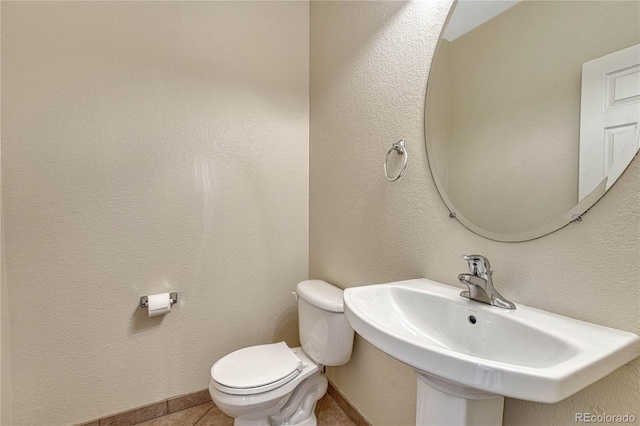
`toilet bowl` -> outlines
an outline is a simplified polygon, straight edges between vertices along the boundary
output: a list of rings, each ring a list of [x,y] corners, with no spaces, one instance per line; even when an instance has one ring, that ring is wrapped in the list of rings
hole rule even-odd
[[[298,300],[299,330],[302,347],[291,348],[284,342],[247,347],[228,354],[215,362],[211,369],[209,391],[213,401],[221,411],[234,418],[234,426],[273,426],[278,425],[317,426],[317,421],[314,411],[316,403],[326,392],[328,382],[323,372],[325,365],[342,365],[349,361],[352,351],[354,332],[348,323],[343,311],[342,290],[321,280],[310,280],[299,283],[295,294]]]
[[[285,372],[284,376],[269,383],[263,382],[276,377],[282,373],[271,376],[257,374],[254,383],[247,379],[244,383],[245,387],[234,388],[218,381],[222,375],[220,363],[225,361],[242,370],[242,362],[237,358],[239,350],[230,354],[218,361],[211,369],[211,377],[209,389],[212,398],[220,410],[235,419],[234,425],[261,425],[284,424],[276,421],[280,418],[287,419],[286,414],[294,415],[288,411],[280,414],[285,404],[291,400],[292,393],[299,388],[306,388],[313,385],[316,389],[305,389],[310,391],[310,398],[318,397],[312,401],[312,405],[325,394],[327,386],[327,379],[322,373],[319,365],[306,356],[300,348],[290,348],[283,342],[273,345],[261,345],[240,350],[252,350],[258,359],[267,360],[261,356],[274,356],[269,354],[275,345],[279,345],[300,361],[299,371],[295,366],[291,372],[286,372],[286,360],[284,360],[280,372]],[[305,411],[304,401],[298,400],[295,409]],[[273,364],[277,363],[280,359],[276,356],[269,359]],[[312,417],[310,411],[306,418]],[[290,407],[297,401],[291,401]],[[302,386],[303,382],[307,385]]]

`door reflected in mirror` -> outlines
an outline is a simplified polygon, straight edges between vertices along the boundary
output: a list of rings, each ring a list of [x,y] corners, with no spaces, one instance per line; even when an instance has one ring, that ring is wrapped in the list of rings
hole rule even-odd
[[[460,222],[472,231],[491,239],[502,241],[524,241],[540,237],[566,225],[596,202],[613,183],[608,170],[615,168],[621,174],[637,153],[639,142],[638,122],[640,118],[640,1],[457,1],[441,37],[429,77],[426,108],[426,139],[429,161],[433,177],[445,203]],[[618,91],[618,104],[606,106],[602,101],[595,109],[618,110],[623,103],[627,111],[614,123],[602,117],[595,132],[600,138],[590,142],[592,151],[602,152],[599,164],[588,166],[600,174],[590,178],[589,190],[579,195],[581,175],[588,174],[581,158],[581,115],[583,65],[624,49],[629,49],[639,57],[635,63],[623,65],[620,77],[606,83]],[[583,122],[593,123],[596,115],[590,114]],[[602,79],[611,72],[604,70]]]

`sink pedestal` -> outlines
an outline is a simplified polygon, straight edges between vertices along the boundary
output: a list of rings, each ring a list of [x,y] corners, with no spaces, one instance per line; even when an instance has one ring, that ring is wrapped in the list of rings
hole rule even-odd
[[[464,386],[417,370],[417,399],[416,426],[475,426],[479,425],[488,426],[498,426],[502,425],[504,397]]]

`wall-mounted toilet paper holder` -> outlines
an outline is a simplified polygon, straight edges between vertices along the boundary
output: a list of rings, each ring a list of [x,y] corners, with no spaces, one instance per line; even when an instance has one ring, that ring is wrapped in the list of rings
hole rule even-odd
[[[178,301],[178,293],[176,292],[172,292],[170,293],[169,294],[170,300],[170,304],[173,305],[177,303]],[[148,296],[144,296],[140,297],[140,308],[147,308],[148,306]]]

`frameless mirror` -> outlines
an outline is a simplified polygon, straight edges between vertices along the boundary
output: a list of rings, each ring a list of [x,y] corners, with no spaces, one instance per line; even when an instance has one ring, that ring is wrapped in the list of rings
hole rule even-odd
[[[548,234],[576,220],[602,196],[620,176],[637,154],[640,143],[640,1],[506,1],[460,0],[454,4],[440,39],[431,68],[427,91],[425,133],[430,168],[439,191],[451,214],[473,232],[497,241],[526,241]]]

